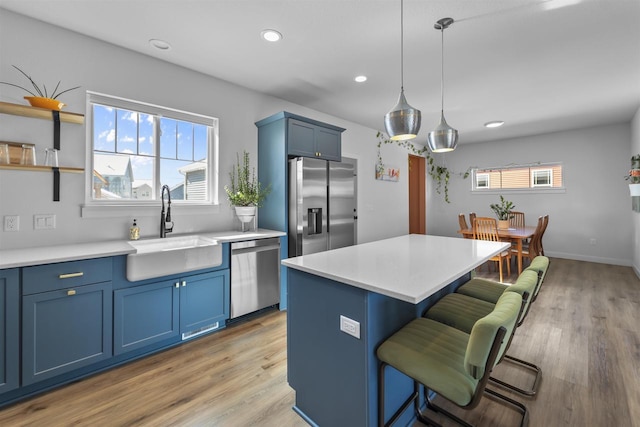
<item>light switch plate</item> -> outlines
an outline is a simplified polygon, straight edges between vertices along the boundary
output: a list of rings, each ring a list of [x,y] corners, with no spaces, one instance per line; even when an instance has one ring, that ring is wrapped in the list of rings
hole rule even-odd
[[[52,229],[56,229],[56,214],[34,214],[34,230]]]

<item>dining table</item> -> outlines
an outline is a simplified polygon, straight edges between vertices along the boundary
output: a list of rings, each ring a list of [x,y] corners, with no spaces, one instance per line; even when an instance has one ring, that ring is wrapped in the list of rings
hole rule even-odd
[[[498,233],[498,237],[502,240],[516,243],[518,268],[518,273],[519,275],[522,271],[523,242],[531,238],[534,234],[536,227],[534,226],[525,226],[521,227],[515,227],[503,229],[497,229]],[[473,228],[468,228],[459,230],[457,232],[461,234],[466,238],[473,238],[474,234]]]

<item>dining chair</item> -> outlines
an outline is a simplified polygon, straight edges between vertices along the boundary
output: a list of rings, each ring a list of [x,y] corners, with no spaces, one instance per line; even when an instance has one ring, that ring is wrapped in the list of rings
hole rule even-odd
[[[549,220],[549,216],[548,214],[543,217],[544,218],[544,222],[540,238],[539,247],[540,251],[540,255],[544,255],[544,250],[542,240],[543,237],[545,232],[548,225]]]
[[[509,226],[513,228],[521,228],[525,226],[525,216],[524,212],[521,212],[511,211],[509,221]]]
[[[466,221],[466,219],[465,214],[461,213],[460,213],[458,217],[460,230],[469,229],[469,227]],[[471,235],[464,235],[464,238],[472,239],[474,237]]]
[[[498,235],[497,226],[497,219],[490,217],[476,217],[474,223],[474,238],[478,240],[483,240],[499,242],[501,240]],[[503,282],[503,259],[506,259],[506,263],[509,277],[511,274],[511,250],[509,249],[491,258],[490,261],[498,261],[499,275],[500,282]]]
[[[475,212],[471,212],[469,215],[469,218],[471,227],[473,227],[475,222],[476,217],[477,217]]]
[[[529,258],[529,265],[537,255],[542,255],[541,241],[542,235],[544,231],[544,225],[545,221],[543,216],[539,216],[536,228],[530,242],[523,244],[522,250],[522,254],[523,258]],[[517,254],[517,249],[511,248],[512,253]]]

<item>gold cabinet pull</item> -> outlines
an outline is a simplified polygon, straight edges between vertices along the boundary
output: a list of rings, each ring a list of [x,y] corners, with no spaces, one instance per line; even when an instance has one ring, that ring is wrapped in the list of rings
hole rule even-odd
[[[73,273],[61,274],[59,276],[59,279],[65,279],[70,278],[79,277],[83,276],[84,273],[82,272],[77,272]]]
[[[72,296],[76,294],[76,290],[72,289],[68,289],[70,290],[67,290],[67,294],[68,296]]]

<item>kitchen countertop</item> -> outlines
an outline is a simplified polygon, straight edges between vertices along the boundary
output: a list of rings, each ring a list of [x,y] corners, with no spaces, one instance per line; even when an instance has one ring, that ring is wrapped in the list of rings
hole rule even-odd
[[[111,241],[71,244],[25,248],[0,250],[0,269],[37,265],[85,259],[123,255],[135,253],[136,249],[129,245],[127,240],[115,240]],[[213,232],[191,233],[215,239],[222,243],[285,236],[284,232],[262,229],[250,232],[230,231]],[[144,238],[140,240],[150,240]],[[169,236],[168,239],[175,236]]]
[[[503,242],[492,242],[470,239],[413,234],[287,259],[281,262],[285,266],[411,303],[416,304],[428,297],[463,275],[474,269],[499,252],[509,248],[510,244]]]

